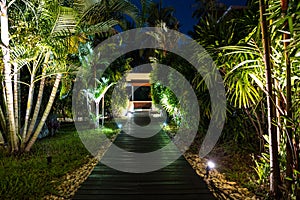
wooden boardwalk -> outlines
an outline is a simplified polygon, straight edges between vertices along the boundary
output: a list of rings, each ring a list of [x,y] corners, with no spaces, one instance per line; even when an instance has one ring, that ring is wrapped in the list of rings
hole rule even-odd
[[[132,173],[119,171],[111,168],[105,165],[100,162],[94,169],[88,179],[84,182],[76,193],[73,199],[89,199],[112,200],[197,200],[205,199],[206,200],[215,199],[211,192],[208,189],[205,183],[195,172],[182,155],[181,157],[169,165],[161,169],[155,171],[144,173]],[[109,149],[102,159],[110,160],[114,162],[118,162],[125,166],[129,163],[130,164],[135,163],[134,159],[130,157],[130,152],[137,152],[141,153],[154,151],[163,147],[169,143],[170,139],[163,131],[151,137],[147,138],[140,138],[131,136],[131,134],[137,134],[137,128],[132,128],[126,131],[127,134],[121,132],[114,142],[115,145],[129,152],[128,155],[118,156],[111,156]],[[138,116],[133,119],[131,123],[134,121],[138,124],[148,123],[146,122],[150,120],[143,116]],[[171,154],[175,152],[168,152],[160,158],[153,161],[154,163],[164,162],[169,153]]]

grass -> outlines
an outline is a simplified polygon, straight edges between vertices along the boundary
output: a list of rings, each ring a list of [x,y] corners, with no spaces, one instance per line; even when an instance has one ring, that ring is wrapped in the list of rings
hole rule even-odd
[[[60,183],[60,178],[67,173],[79,167],[88,162],[88,161],[91,156],[82,143],[76,130],[73,125],[63,125],[59,132],[52,137],[43,139],[35,144],[31,152],[25,154],[14,156],[10,156],[1,151],[0,152],[0,199],[40,199],[46,195],[51,194],[57,194],[56,188]],[[110,137],[117,132],[108,127],[104,132]],[[48,165],[47,160],[48,155],[52,157],[52,162]]]

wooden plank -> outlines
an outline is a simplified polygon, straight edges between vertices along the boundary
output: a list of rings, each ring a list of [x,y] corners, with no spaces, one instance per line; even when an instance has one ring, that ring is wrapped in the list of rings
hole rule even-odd
[[[142,200],[155,200],[156,198],[160,200],[186,200],[215,199],[211,192],[208,189],[204,181],[199,177],[188,163],[182,155],[176,161],[165,167],[156,171],[145,173],[132,173],[122,172],[111,168],[99,162],[94,169],[88,179],[84,182],[76,193],[73,199],[91,199],[114,200],[131,200],[135,199]],[[123,133],[118,136],[114,142],[114,144],[127,151],[140,153],[151,152],[159,149],[171,142],[169,138],[165,133],[161,132],[149,138],[137,138],[130,135],[133,134],[137,134],[138,129],[131,128],[127,134]],[[136,163],[130,152],[111,158],[107,152],[104,156],[106,160],[113,162],[118,162],[125,165]],[[178,149],[171,149],[163,153],[159,159],[153,161],[152,165],[157,165],[167,160],[169,155],[178,155]],[[144,120],[140,113],[138,114],[139,120]],[[134,123],[133,119],[127,123]],[[152,131],[151,127],[145,131]]]
[[[208,200],[212,199],[211,194],[202,194],[200,197],[199,194],[195,194],[169,195],[157,195],[153,194],[149,195],[124,195],[120,196],[116,195],[103,195],[100,197],[96,195],[90,195],[82,194],[84,195],[78,194],[80,195],[76,195],[73,199],[77,200],[81,199],[90,200],[99,200],[99,199],[103,200],[107,199],[108,200],[152,200],[198,200]]]

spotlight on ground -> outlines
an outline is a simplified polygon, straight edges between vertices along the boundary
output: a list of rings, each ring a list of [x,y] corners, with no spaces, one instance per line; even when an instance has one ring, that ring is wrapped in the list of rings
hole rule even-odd
[[[215,163],[211,161],[208,161],[207,164],[206,171],[206,175],[205,175],[208,179],[209,173],[209,171],[215,168]]]

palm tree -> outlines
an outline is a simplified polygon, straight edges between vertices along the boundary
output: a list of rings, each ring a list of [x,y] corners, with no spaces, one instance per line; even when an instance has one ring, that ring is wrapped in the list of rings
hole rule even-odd
[[[297,148],[299,145],[298,128],[299,121],[295,116],[297,102],[289,102],[292,100],[297,101],[299,95],[292,86],[298,78],[299,72],[296,66],[299,61],[299,57],[296,52],[298,52],[296,43],[299,42],[296,30],[299,25],[299,18],[295,17],[294,13],[299,9],[298,2],[289,1],[287,5],[284,0],[280,6],[279,1],[268,1],[269,7],[262,16],[262,20],[266,14],[273,23],[264,22],[264,34],[269,31],[270,38],[269,42],[263,40],[261,36],[261,27],[257,25],[257,14],[252,15],[254,20],[248,20],[252,17],[246,17],[241,16],[240,19],[232,19],[228,22],[224,21],[218,22],[209,17],[201,19],[192,36],[210,52],[224,77],[227,94],[229,103],[235,107],[244,109],[261,137],[267,128],[262,122],[265,110],[266,96],[270,97],[275,93],[274,101],[269,101],[269,105],[276,107],[277,115],[272,117],[269,121],[270,133],[267,142],[272,141],[272,146],[268,149],[271,156],[272,175],[270,181],[272,181],[270,190],[272,194],[276,196],[279,192],[277,185],[280,184],[279,177],[279,165],[277,161],[278,153],[276,153],[276,146],[280,147],[280,155],[287,155],[287,160],[283,162],[280,160],[280,166],[287,166],[287,189],[289,190],[289,183],[295,183],[295,178],[299,179],[295,174],[291,174],[291,166],[298,166],[297,162],[299,156],[294,152],[300,152]],[[265,74],[265,56],[272,61],[268,63],[268,75]],[[247,27],[243,34],[239,34],[239,27]],[[277,135],[274,131],[277,122]],[[267,52],[262,51],[265,44]],[[196,82],[201,83],[201,78],[198,78]],[[270,81],[270,63],[272,67]],[[295,134],[290,134],[291,128]],[[283,33],[286,40],[282,40]],[[256,4],[253,9],[257,11]],[[269,112],[274,112],[275,107]],[[268,51],[268,43],[271,45]],[[276,144],[277,140],[282,143]],[[272,88],[273,92],[269,93]],[[286,145],[285,149],[282,144]],[[285,12],[287,7],[288,12]],[[250,6],[249,9],[253,10]]]
[[[261,1],[261,29],[254,28],[246,38],[240,41],[238,45],[224,48],[231,51],[225,57],[228,61],[223,66],[232,71],[227,72],[225,81],[235,88],[236,83],[246,78],[233,78],[242,73],[247,74],[247,82],[255,88],[259,93],[263,92],[265,96],[269,98],[268,106],[275,106],[275,108],[269,108],[269,116],[268,125],[270,146],[269,149],[271,166],[270,189],[271,194],[279,199],[279,193],[278,184],[280,184],[280,179],[277,147],[286,144],[286,150],[280,148],[280,154],[287,154],[287,158],[286,163],[280,165],[287,164],[287,172],[288,180],[292,180],[294,176],[291,173],[291,167],[297,161],[294,147],[298,146],[292,143],[298,142],[297,136],[290,134],[290,129],[296,125],[299,120],[293,117],[290,112],[295,112],[295,110],[291,110],[291,99],[298,99],[297,95],[289,82],[290,76],[295,78],[299,75],[295,65],[289,63],[298,63],[299,58],[295,56],[294,45],[288,44],[289,40],[282,41],[282,30],[286,30],[283,32],[296,39],[296,33],[292,34],[295,27],[299,26],[297,22],[293,22],[291,12],[285,17],[281,15],[279,1],[269,1],[268,14],[272,15],[272,21],[276,22],[269,25],[265,18],[265,4]],[[263,37],[256,37],[260,30],[263,32]],[[275,133],[275,123],[277,123],[279,133]],[[293,27],[287,29],[286,20],[290,20],[289,26]],[[274,92],[279,100],[272,100]],[[264,66],[268,66],[266,75],[263,69]],[[276,119],[274,115],[275,109],[279,114]],[[289,9],[295,11],[291,2]],[[227,64],[236,62],[232,67]],[[244,97],[247,97],[251,93],[247,92]],[[238,93],[242,90],[231,90]],[[239,100],[241,96],[233,99]],[[280,123],[281,118],[286,119]],[[283,143],[276,144],[282,140]],[[255,106],[255,101],[251,101]],[[289,186],[293,181],[286,185]]]
[[[10,42],[8,16],[8,10],[14,2],[14,0],[7,4],[6,0],[1,0],[0,4],[1,10],[1,43],[2,41],[1,47],[3,55],[4,71],[5,94],[5,96],[4,96],[7,108],[8,122],[8,128],[11,147],[12,152],[17,151],[18,151],[18,143],[15,123],[13,97],[13,87],[11,77],[12,69],[10,61],[10,52],[9,50],[10,46]]]
[[[75,5],[74,3],[74,5],[75,9],[79,10],[79,14],[81,14],[81,18],[80,22],[84,24],[88,24],[91,25],[113,19],[118,21],[118,25],[119,25],[123,28],[122,26],[127,22],[126,16],[129,16],[137,26],[140,23],[139,10],[136,6],[129,1],[125,0],[117,1],[119,0],[109,0],[111,1],[104,0],[100,0],[96,1],[88,0],[90,1],[85,1],[85,5],[87,5],[86,9],[82,9],[82,7],[79,3]]]
[[[292,119],[292,97],[291,78],[291,64],[289,56],[289,52],[288,47],[290,38],[290,34],[288,34],[289,28],[288,22],[287,19],[282,30],[286,31],[283,33],[284,47],[284,51],[286,70],[286,108],[287,118]],[[294,163],[293,158],[293,148],[292,143],[294,143],[290,140],[288,141],[286,145],[287,158],[286,171],[286,176],[290,178],[291,179],[287,179],[286,183],[288,192],[290,193],[292,192],[293,170]],[[281,1],[281,15],[284,20],[286,16],[288,11],[289,0],[285,0]],[[291,125],[292,125],[288,119],[287,124],[287,130],[286,128],[288,138],[293,138]]]
[[[113,26],[121,23],[124,18],[124,14],[131,16],[134,21],[138,21],[137,15],[138,11],[136,7],[132,4],[127,1],[108,1],[110,2],[100,0],[96,2],[92,1],[86,1],[83,5],[81,1],[76,1],[73,8],[59,7],[63,10],[59,10],[61,14],[57,16],[57,20],[52,29],[52,33],[55,39],[67,30],[71,34],[67,41],[72,45],[67,49],[74,53],[74,49],[78,49],[78,44],[82,39],[83,34],[88,35],[94,35],[98,33],[108,32],[111,31]],[[40,122],[32,136],[25,150],[28,152],[35,141],[44,124],[51,109],[54,99],[58,86],[61,78],[60,72],[56,77],[55,84],[52,91],[48,104],[42,117]],[[75,27],[81,27],[82,31],[77,32]],[[76,22],[76,16],[80,18]],[[74,40],[78,42],[74,43]]]
[[[270,155],[270,193],[272,197],[276,199],[280,199],[280,194],[279,185],[281,184],[280,175],[280,171],[278,157],[278,142],[276,132],[276,128],[273,122],[275,118],[275,110],[273,90],[273,84],[271,67],[271,53],[270,40],[267,22],[265,12],[266,14],[266,5],[264,0],[259,0],[260,8],[260,16],[261,24],[262,40],[264,52],[264,58],[266,82],[267,109],[268,111],[268,132],[270,140],[270,145],[269,149]]]
[[[195,5],[196,9],[193,13],[193,17],[194,17],[200,20],[202,18],[204,18],[209,15],[210,16],[217,20],[222,16],[226,9],[226,5],[222,3],[217,0],[195,0]]]
[[[27,23],[26,29],[24,28],[26,34],[21,34],[17,33],[10,51],[8,51],[9,44],[8,35],[9,26],[1,23],[2,44],[2,51],[4,56],[5,70],[4,76],[5,80],[5,92],[3,92],[5,104],[1,105],[1,133],[6,132],[5,120],[9,118],[8,128],[10,135],[8,138],[11,143],[12,151],[18,151],[20,143],[22,150],[29,151],[36,140],[48,116],[52,106],[62,78],[64,73],[68,71],[67,56],[71,53],[75,54],[79,42],[83,42],[87,39],[86,35],[94,35],[98,33],[107,33],[111,31],[113,27],[119,23],[112,18],[113,14],[119,13],[119,15],[114,15],[117,19],[121,19],[121,13],[135,16],[137,8],[128,2],[112,1],[109,3],[89,1],[74,1],[73,7],[66,7],[61,5],[59,1],[50,1],[46,0],[38,3],[36,1],[26,4],[34,11],[26,15],[38,20],[38,23],[31,19],[20,23],[21,24]],[[18,91],[20,87],[18,83],[18,77],[15,75],[26,65],[30,76],[26,111],[20,141],[18,141],[19,130],[17,122],[19,110],[18,103],[19,99]],[[45,110],[41,110],[41,104],[43,97],[46,78],[55,77],[53,81],[54,84],[46,106]],[[94,15],[105,14],[94,12],[98,9],[105,11],[106,21],[87,22],[85,19],[92,13],[97,20],[101,18]],[[16,1],[12,1],[7,5],[5,5],[6,1],[1,1],[3,22],[8,22],[7,10]],[[15,67],[14,78],[15,83],[13,88],[11,76],[12,72],[10,58],[10,52],[14,57],[14,65]],[[34,89],[40,80],[36,105],[33,101]],[[109,6],[109,12],[102,5]],[[37,124],[37,118],[41,115],[41,119]],[[31,43],[24,44],[28,38]],[[107,16],[108,12],[112,16]],[[21,17],[16,19],[20,21]]]
[[[146,22],[147,20],[147,25],[151,27],[155,27],[159,26],[164,23],[165,24],[167,28],[177,30],[179,29],[179,23],[175,16],[174,15],[175,9],[172,7],[163,7],[162,2],[162,0],[159,1],[161,2],[157,3],[154,3],[154,2],[150,4],[149,12]]]
[[[104,119],[105,115],[104,110],[104,99],[105,95],[110,87],[111,87],[116,84],[114,83],[109,83],[109,79],[103,78],[102,78],[100,82],[97,78],[96,80],[98,84],[99,85],[95,88],[90,89],[90,88],[82,90],[88,100],[88,102],[91,101],[96,105],[95,113],[94,118],[95,116],[95,128],[99,128],[99,106],[101,99],[102,101],[102,128],[104,124]]]

